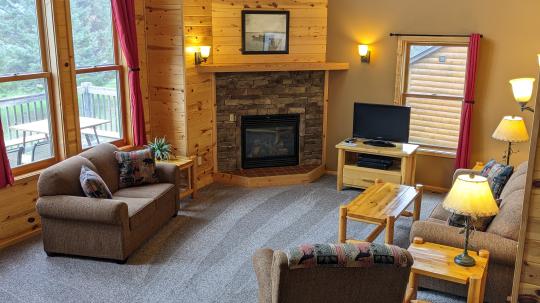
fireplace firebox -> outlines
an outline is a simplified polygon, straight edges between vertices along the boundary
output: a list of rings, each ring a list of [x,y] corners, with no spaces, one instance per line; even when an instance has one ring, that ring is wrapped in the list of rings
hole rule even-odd
[[[242,168],[246,169],[251,168],[288,166],[299,164],[299,127],[300,115],[296,114],[289,114],[285,115],[257,115],[253,116],[247,115],[241,117],[241,148]]]

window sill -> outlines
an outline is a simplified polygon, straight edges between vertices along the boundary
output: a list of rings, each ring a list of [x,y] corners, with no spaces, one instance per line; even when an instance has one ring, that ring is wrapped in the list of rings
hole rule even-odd
[[[430,149],[431,148],[420,147],[418,150],[417,154],[422,155],[434,157],[446,158],[451,159],[455,159],[456,157],[456,153],[454,152],[445,151]]]
[[[14,177],[14,185],[16,185],[24,183],[38,178],[40,175],[45,169],[44,167],[43,169],[39,169],[28,173],[18,175]]]

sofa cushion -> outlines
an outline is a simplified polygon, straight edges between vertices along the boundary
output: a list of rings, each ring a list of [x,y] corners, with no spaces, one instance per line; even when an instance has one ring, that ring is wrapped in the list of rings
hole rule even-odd
[[[81,169],[80,176],[80,180],[81,186],[86,196],[93,198],[110,199],[112,198],[112,194],[103,180],[97,173],[87,167],[87,166],[83,165]]]
[[[481,175],[487,178],[491,188],[493,194],[496,199],[499,197],[505,185],[511,176],[513,171],[513,167],[511,166],[498,163],[494,160],[490,160],[485,166],[482,171]]]
[[[503,237],[517,241],[521,222],[523,205],[525,190],[521,189],[522,190],[516,190],[509,194],[501,203],[499,214],[495,216],[495,217],[489,226],[487,232],[499,235]]]
[[[450,216],[452,214],[451,213],[443,208],[442,203],[439,203],[433,210],[430,215],[429,218],[431,218],[442,221],[446,222]]]
[[[130,228],[132,230],[136,229],[142,226],[147,222],[150,222],[156,210],[154,199],[148,198],[133,198],[113,195],[113,199],[122,201],[126,203],[128,207],[128,212]]]
[[[96,172],[101,176],[111,191],[114,192],[118,190],[119,175],[118,164],[114,156],[114,152],[119,150],[117,147],[111,144],[107,143],[102,143],[86,151],[81,153],[80,156],[86,158],[92,162],[96,168]]]
[[[152,152],[149,148],[148,149],[140,150],[128,152],[121,152],[117,151],[113,153],[119,165],[119,188],[124,188],[138,186],[145,184],[158,183],[158,176],[155,167],[155,160]]]
[[[148,198],[157,199],[163,195],[170,190],[174,188],[173,184],[165,183],[158,183],[156,184],[152,184],[135,187],[132,187],[118,190],[114,195],[119,196],[133,198]]]
[[[524,162],[517,167],[503,189],[500,196],[501,199],[505,199],[509,194],[516,190],[524,189],[526,184],[527,173],[528,163]]]
[[[49,167],[42,172],[38,180],[38,196],[45,196],[66,195],[75,196],[85,196],[81,186],[79,178],[82,166],[84,165],[92,170],[96,170],[95,166],[88,159],[78,156],[74,156]]]

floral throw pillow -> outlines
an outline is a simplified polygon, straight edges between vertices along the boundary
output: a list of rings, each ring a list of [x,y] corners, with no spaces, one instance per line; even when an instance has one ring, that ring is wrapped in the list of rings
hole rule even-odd
[[[87,197],[95,198],[108,199],[112,199],[112,195],[106,184],[100,176],[95,172],[86,166],[83,165],[81,169],[80,176],[80,181],[83,191]]]
[[[119,165],[119,187],[124,188],[146,184],[154,183],[158,183],[157,173],[155,167],[155,161],[153,153],[150,149],[143,149],[145,150],[140,150],[128,152],[123,152],[115,151],[115,157]]]

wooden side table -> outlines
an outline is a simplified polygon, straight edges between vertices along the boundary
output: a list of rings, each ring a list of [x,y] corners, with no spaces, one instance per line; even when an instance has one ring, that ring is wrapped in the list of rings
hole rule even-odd
[[[163,163],[168,163],[176,165],[180,171],[187,170],[188,180],[188,187],[182,190],[179,194],[179,199],[182,199],[186,197],[191,195],[192,198],[195,198],[197,190],[196,188],[195,179],[196,174],[195,173],[196,166],[195,165],[195,157],[176,156],[175,158],[167,160],[157,161]]]
[[[408,288],[404,302],[410,302],[415,299],[418,285],[418,281],[417,276],[420,275],[461,284],[468,285],[468,290],[467,303],[482,303],[484,298],[485,286],[488,268],[489,254],[488,250],[481,250],[477,253],[469,250],[469,254],[476,260],[476,265],[472,267],[464,267],[454,263],[454,257],[462,252],[463,248],[456,248],[428,242],[424,242],[422,238],[415,237],[412,243],[408,249],[414,259],[414,263],[411,270]]]

